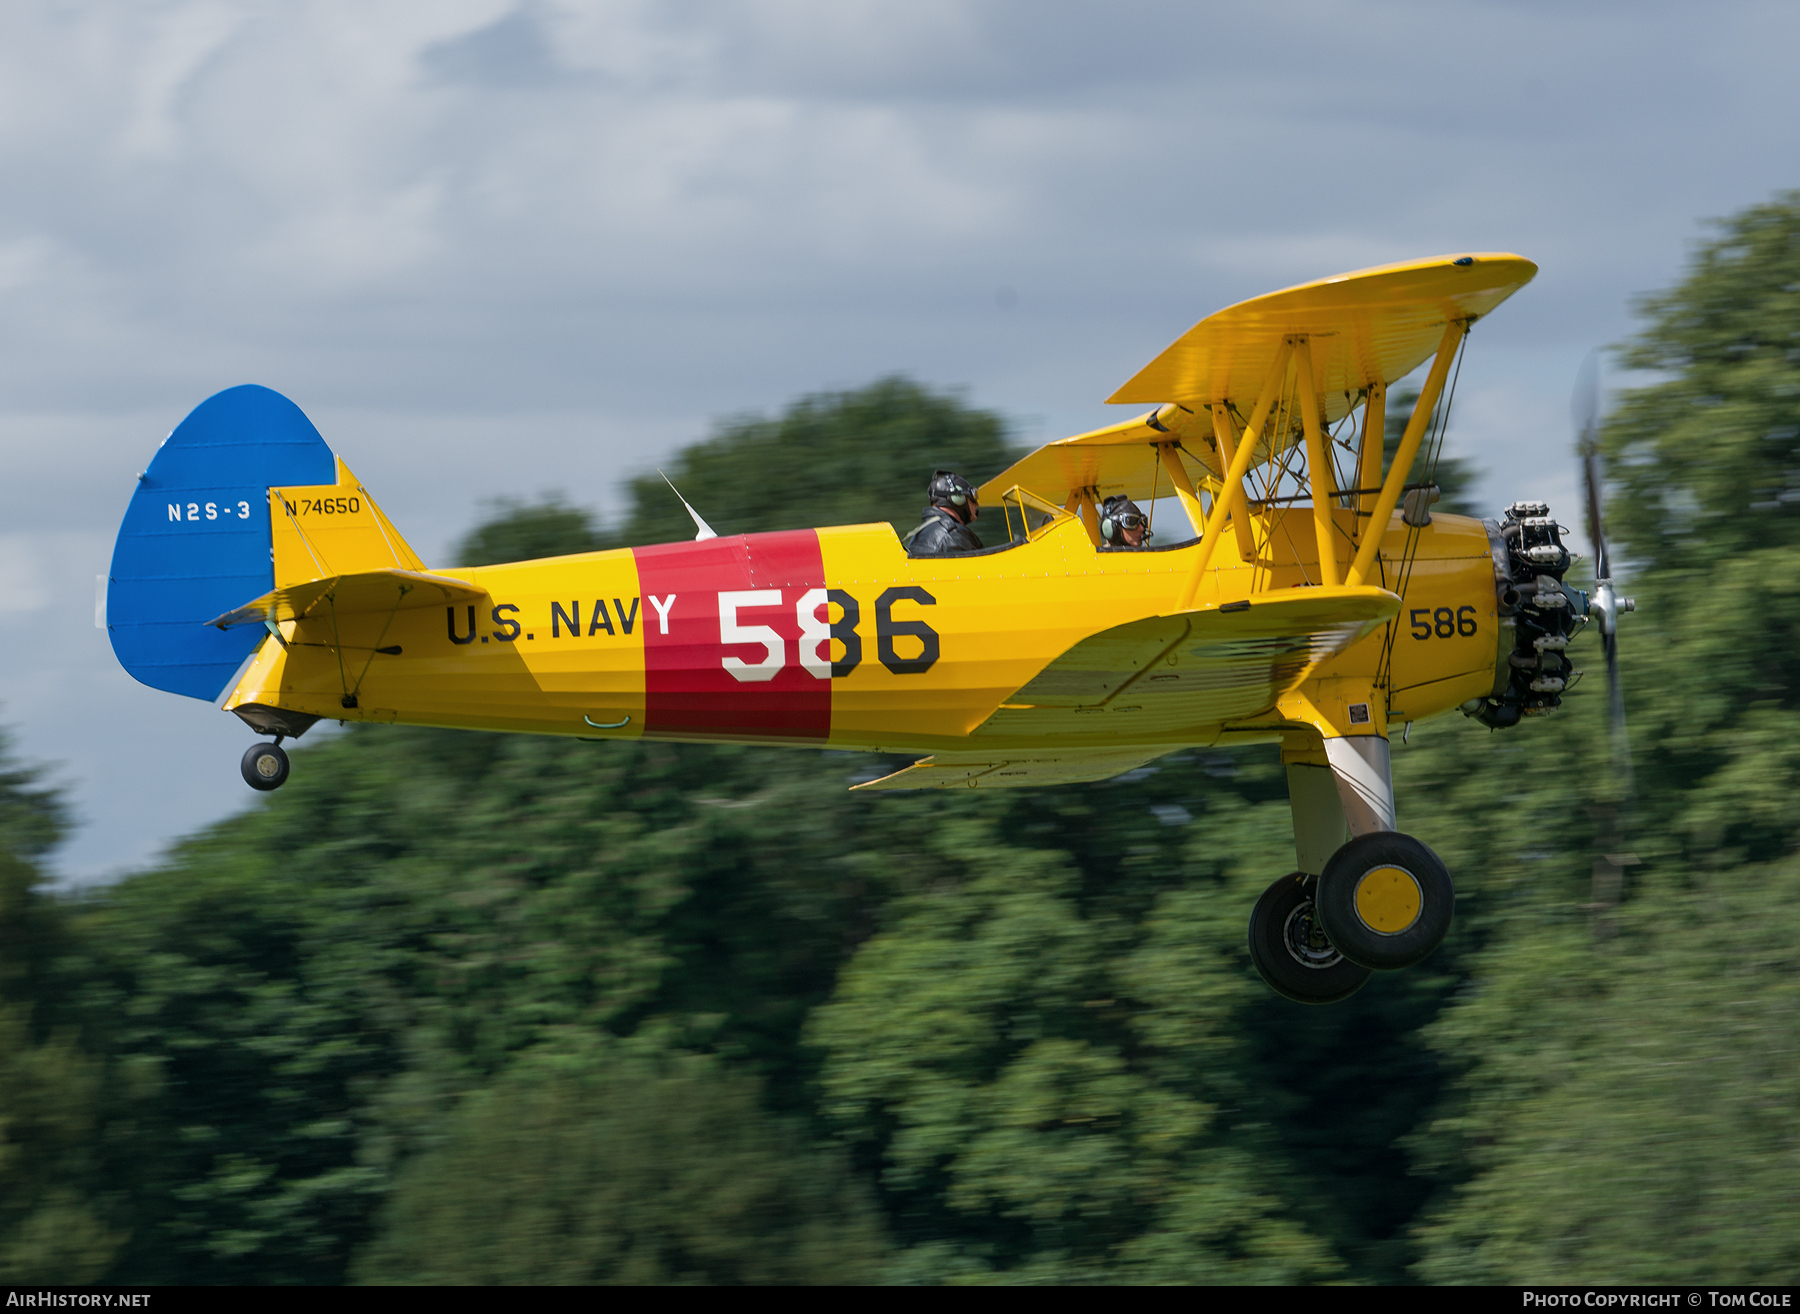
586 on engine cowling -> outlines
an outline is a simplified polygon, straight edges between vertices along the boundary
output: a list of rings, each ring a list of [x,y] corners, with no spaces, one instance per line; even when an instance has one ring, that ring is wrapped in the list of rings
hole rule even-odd
[[[1475,606],[1466,604],[1460,607],[1412,608],[1408,613],[1412,637],[1418,639],[1472,637],[1478,633],[1478,612]]]

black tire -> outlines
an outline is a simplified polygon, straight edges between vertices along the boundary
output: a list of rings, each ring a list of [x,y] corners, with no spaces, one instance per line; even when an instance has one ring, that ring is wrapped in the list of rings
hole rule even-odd
[[[1301,1004],[1324,1004],[1339,1001],[1354,993],[1370,978],[1370,971],[1344,958],[1327,939],[1314,914],[1311,878],[1296,872],[1273,883],[1257,901],[1249,921],[1249,946],[1253,962],[1261,978],[1278,994]]]
[[[260,791],[271,791],[280,787],[289,775],[289,759],[284,750],[276,743],[256,743],[241,758],[241,772],[247,784]]]
[[[1377,832],[1355,837],[1331,856],[1319,881],[1317,910],[1332,943],[1351,961],[1377,971],[1397,970],[1416,964],[1432,952],[1445,937],[1454,915],[1454,883],[1440,858],[1421,841],[1397,832]]]

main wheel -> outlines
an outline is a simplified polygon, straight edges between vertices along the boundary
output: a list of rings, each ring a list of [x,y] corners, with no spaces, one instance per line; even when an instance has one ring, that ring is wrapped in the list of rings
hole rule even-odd
[[[1331,943],[1315,915],[1312,887],[1317,883],[1302,873],[1293,873],[1274,882],[1257,901],[1249,922],[1249,949],[1258,973],[1273,990],[1291,1000],[1305,1004],[1326,1004],[1346,998],[1370,979],[1371,971],[1346,959]]]
[[[279,744],[259,742],[246,751],[241,760],[241,769],[244,780],[253,788],[262,791],[269,791],[279,788],[287,779],[289,772],[289,758]]]
[[[1330,858],[1320,879],[1317,897],[1319,915],[1331,940],[1348,960],[1375,970],[1394,970],[1414,965],[1433,951],[1447,934],[1454,913],[1454,887],[1448,871],[1434,852],[1419,840],[1397,832],[1375,832],[1353,838]]]

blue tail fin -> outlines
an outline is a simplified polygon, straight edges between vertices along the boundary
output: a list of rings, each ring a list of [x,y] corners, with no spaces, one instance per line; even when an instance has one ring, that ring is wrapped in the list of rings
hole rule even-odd
[[[196,407],[162,444],[134,492],[115,545],[107,591],[107,626],[115,654],[131,676],[152,687],[209,701],[217,700],[241,665],[266,636],[259,628],[220,630],[206,623],[274,587],[268,487],[333,483],[336,476],[333,454],[304,413],[292,402],[266,387],[245,385],[219,392]]]

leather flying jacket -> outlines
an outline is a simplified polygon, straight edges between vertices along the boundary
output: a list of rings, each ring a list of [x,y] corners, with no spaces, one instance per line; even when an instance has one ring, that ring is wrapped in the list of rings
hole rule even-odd
[[[961,523],[952,513],[941,507],[927,505],[923,513],[923,521],[910,540],[908,555],[914,557],[953,555],[982,549],[984,544],[971,528]]]

